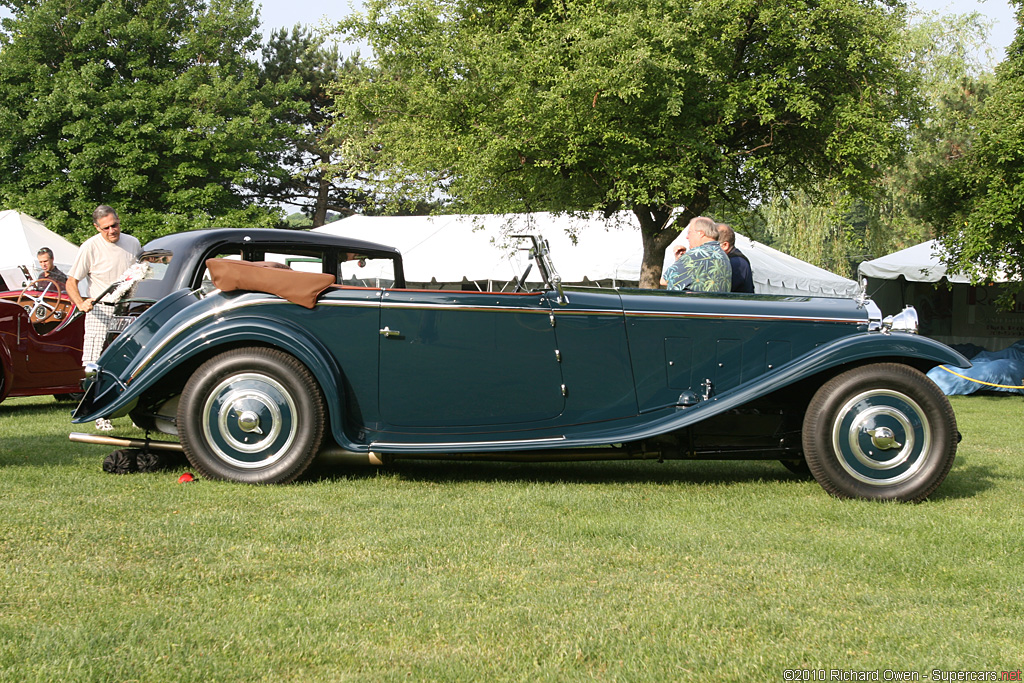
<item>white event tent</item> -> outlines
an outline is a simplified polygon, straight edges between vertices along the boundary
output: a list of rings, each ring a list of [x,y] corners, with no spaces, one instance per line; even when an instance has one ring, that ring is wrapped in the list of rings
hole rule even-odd
[[[947,269],[941,260],[942,251],[940,243],[936,240],[931,240],[861,264],[858,268],[859,277],[865,277],[883,280],[895,280],[902,275],[907,281],[937,283],[944,278],[953,283],[969,283],[970,279],[964,275],[956,273],[947,273]]]
[[[53,251],[55,263],[65,274],[71,268],[79,248],[56,233],[46,228],[42,222],[26,214],[13,210],[0,211],[0,244],[4,245],[0,253],[0,274],[9,289],[19,289],[24,279],[20,266],[27,267],[30,273],[35,274],[38,270],[37,251],[43,247],[48,247]]]
[[[1024,313],[1019,305],[1012,311],[1001,310],[995,302],[1002,291],[1001,285],[972,285],[968,277],[958,273],[949,273],[941,260],[941,245],[937,240],[931,240],[861,264],[858,269],[858,276],[867,279],[867,293],[885,312],[895,312],[910,304],[918,311],[922,333],[945,343],[953,345],[973,345],[992,351],[1004,349],[1024,337]],[[1006,282],[1001,277],[996,282]]]
[[[395,246],[402,252],[406,278],[411,285],[435,287],[471,283],[504,283],[520,276],[522,259],[515,256],[517,240],[509,239],[508,234],[541,234],[548,240],[555,265],[564,283],[604,286],[637,286],[642,260],[642,247],[639,224],[631,212],[620,212],[607,219],[598,214],[587,217],[543,213],[491,215],[457,215],[394,217],[351,216],[314,230]],[[856,283],[737,234],[737,245],[751,261],[756,293],[810,296],[853,297],[859,289]],[[666,265],[671,262],[671,246],[667,251]],[[540,281],[532,271],[527,281]],[[685,232],[676,241],[685,243]]]

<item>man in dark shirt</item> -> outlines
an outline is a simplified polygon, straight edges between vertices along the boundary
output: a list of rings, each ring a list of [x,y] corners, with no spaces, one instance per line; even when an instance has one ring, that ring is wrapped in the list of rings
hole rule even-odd
[[[754,293],[751,265],[749,260],[735,245],[735,232],[731,227],[725,224],[718,224],[719,241],[723,249],[729,258],[732,269],[732,279],[731,292]]]
[[[55,266],[53,253],[51,249],[47,247],[41,247],[37,253],[37,259],[39,264],[40,272],[38,279],[50,279],[57,283],[63,288],[68,276]]]

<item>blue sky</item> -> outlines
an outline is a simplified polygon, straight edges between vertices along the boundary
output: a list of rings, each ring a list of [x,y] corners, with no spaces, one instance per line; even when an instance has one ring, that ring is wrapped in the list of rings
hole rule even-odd
[[[1007,0],[912,0],[921,11],[960,14],[976,11],[987,17],[993,24],[988,42],[993,50],[993,60],[998,63],[1005,55],[1005,50],[1013,38],[1015,27],[1014,13]],[[347,14],[354,3],[350,1],[331,3],[320,0],[253,0],[261,9],[262,26],[265,34],[274,28],[290,27],[297,23],[313,25],[339,18]],[[9,10],[0,7],[0,17],[9,16]]]
[[[1005,49],[1013,39],[1015,27],[1014,14],[1007,0],[916,0],[917,7],[924,12],[937,11],[944,14],[964,14],[975,11],[984,15],[993,22],[989,43],[993,50],[993,61],[1000,62],[1005,55]],[[254,4],[261,5],[261,19],[265,34],[274,28],[290,27],[297,23],[314,26],[325,20],[341,18],[349,12],[352,5],[347,1],[331,3],[320,0],[254,0]]]

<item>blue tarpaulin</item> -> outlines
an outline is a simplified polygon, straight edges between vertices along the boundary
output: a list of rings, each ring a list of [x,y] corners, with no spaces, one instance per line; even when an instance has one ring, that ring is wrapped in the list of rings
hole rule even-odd
[[[973,367],[966,369],[941,366],[934,368],[928,372],[928,377],[934,381],[946,395],[963,395],[983,391],[994,391],[1020,394],[1024,394],[1024,339],[1002,350],[994,352],[982,351],[970,358]]]

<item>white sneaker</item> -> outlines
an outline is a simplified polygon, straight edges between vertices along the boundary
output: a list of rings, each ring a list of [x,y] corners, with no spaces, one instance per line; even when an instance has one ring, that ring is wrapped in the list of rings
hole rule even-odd
[[[114,428],[110,420],[102,418],[96,420],[95,424],[95,428],[99,431],[113,431]]]

